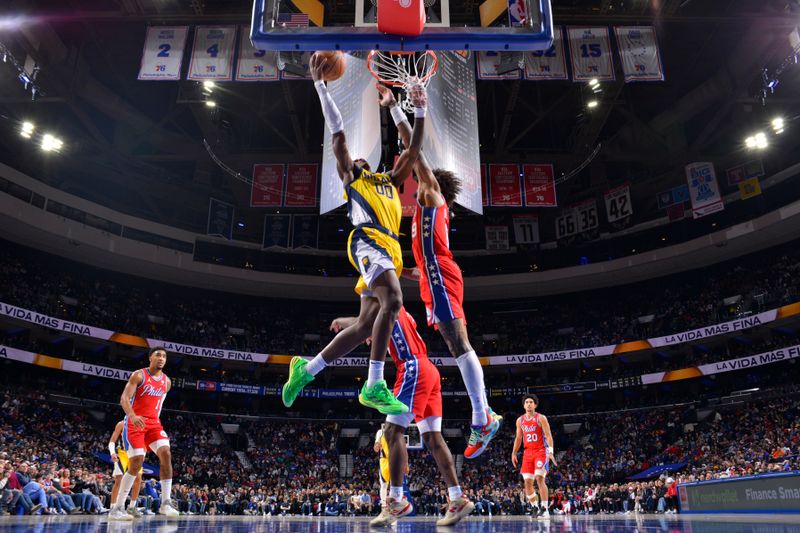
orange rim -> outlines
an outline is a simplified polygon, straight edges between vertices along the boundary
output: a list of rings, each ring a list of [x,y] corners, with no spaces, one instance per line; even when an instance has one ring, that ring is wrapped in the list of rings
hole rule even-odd
[[[367,67],[375,79],[387,85],[394,87],[403,87],[404,83],[396,80],[384,79],[373,67],[375,56],[382,53],[380,50],[371,50],[367,59]],[[438,59],[435,53],[429,49],[424,52],[432,58],[432,65],[428,72],[419,81],[420,83],[424,83],[430,79],[435,73],[438,67]],[[389,51],[388,55],[407,56],[415,54],[415,52],[407,51]]]

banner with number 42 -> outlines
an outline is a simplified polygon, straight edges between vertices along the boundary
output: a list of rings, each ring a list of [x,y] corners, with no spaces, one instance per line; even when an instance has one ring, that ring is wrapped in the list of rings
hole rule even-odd
[[[630,195],[630,188],[628,183],[605,192],[604,197],[608,222],[611,223],[624,219],[632,215],[633,213]]]

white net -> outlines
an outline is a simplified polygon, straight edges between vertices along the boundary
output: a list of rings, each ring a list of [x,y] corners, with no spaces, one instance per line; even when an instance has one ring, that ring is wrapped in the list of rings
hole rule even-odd
[[[436,73],[438,62],[436,55],[433,51],[428,51],[415,53],[401,52],[387,52],[374,50],[369,53],[367,61],[369,70],[378,81],[388,85],[401,88],[403,92],[399,100],[400,104],[404,110],[409,113],[413,111],[413,106],[407,95],[409,88],[415,85],[421,85],[426,86]]]

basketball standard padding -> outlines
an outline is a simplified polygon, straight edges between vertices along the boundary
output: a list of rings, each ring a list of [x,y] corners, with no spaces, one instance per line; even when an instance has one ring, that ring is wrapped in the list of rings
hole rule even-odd
[[[419,36],[423,31],[426,19],[423,0],[378,0],[377,18],[379,31],[385,33],[403,36]]]
[[[323,58],[326,60],[326,70],[324,71],[323,78],[326,81],[335,81],[342,77],[345,71],[346,65],[343,51],[318,51],[313,54]]]

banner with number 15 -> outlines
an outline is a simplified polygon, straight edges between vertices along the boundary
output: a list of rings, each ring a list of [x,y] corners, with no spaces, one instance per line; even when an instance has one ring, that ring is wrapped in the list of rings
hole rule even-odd
[[[236,26],[198,26],[195,30],[195,38],[189,70],[188,79],[199,81],[207,80],[222,81],[231,81],[233,73],[233,60],[236,31]]]
[[[148,28],[146,36],[138,79],[143,80],[171,81],[180,79],[183,53],[188,33],[188,26],[153,26]]]

